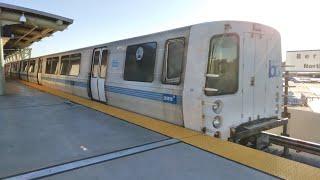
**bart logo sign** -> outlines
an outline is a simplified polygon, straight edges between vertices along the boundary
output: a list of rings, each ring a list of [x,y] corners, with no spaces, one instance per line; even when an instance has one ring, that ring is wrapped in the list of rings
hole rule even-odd
[[[278,77],[279,77],[281,73],[280,72],[279,66],[276,65],[272,63],[271,59],[269,62],[269,78]]]

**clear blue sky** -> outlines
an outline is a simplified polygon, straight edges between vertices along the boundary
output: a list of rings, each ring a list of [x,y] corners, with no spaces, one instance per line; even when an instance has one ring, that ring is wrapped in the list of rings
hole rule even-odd
[[[0,2],[22,6],[55,14],[74,19],[74,23],[67,30],[60,32],[33,45],[33,56],[37,56],[62,51],[103,43],[126,38],[147,34],[179,27],[208,21],[223,20],[238,20],[253,21],[265,24],[270,25],[279,30],[282,36],[283,54],[286,50],[307,49],[320,49],[320,27],[318,11],[319,13],[319,6],[316,0],[292,1],[264,0],[259,1],[251,0],[232,1],[228,0],[221,1],[209,0],[163,0],[159,1],[143,0],[126,1],[122,0],[89,0],[91,1],[80,0],[0,0]]]

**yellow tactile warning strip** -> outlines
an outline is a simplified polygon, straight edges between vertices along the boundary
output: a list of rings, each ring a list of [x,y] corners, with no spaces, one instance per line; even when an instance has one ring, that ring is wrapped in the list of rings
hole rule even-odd
[[[45,92],[67,99],[74,102],[91,108],[118,118],[154,131],[179,140],[204,150],[218,155],[242,164],[275,176],[284,179],[320,179],[320,169],[297,162],[286,159],[263,152],[226,141],[211,137],[195,131],[191,130],[155,119],[121,109],[83,98],[50,88],[27,82],[21,81],[24,84]]]

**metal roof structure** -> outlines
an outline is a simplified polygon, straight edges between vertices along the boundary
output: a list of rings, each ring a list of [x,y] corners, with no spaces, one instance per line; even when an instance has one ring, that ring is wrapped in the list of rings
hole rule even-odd
[[[44,12],[27,8],[17,6],[3,3],[0,3],[0,24],[2,27],[2,38],[4,46],[4,57],[5,57],[29,46],[33,43],[39,41],[44,38],[49,36],[58,31],[62,31],[66,29],[70,25],[74,22],[72,19],[67,18]]]

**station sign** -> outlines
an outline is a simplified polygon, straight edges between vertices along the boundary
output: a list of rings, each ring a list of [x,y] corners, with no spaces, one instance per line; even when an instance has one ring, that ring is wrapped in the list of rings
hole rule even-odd
[[[303,50],[301,51],[288,51],[286,55],[286,71],[303,72],[320,72],[320,50]]]

